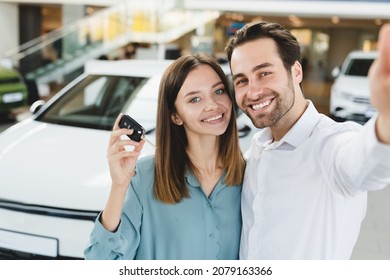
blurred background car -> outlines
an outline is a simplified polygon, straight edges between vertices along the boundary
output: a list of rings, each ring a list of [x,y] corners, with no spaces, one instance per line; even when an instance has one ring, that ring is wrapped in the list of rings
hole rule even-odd
[[[0,134],[0,163],[1,177],[0,210],[0,258],[44,259],[83,258],[83,250],[86,245],[96,217],[104,207],[110,189],[110,178],[106,156],[108,142],[114,121],[120,112],[128,114],[140,123],[145,129],[147,139],[154,143],[158,88],[162,73],[171,62],[166,60],[152,61],[122,60],[120,61],[91,61],[86,64],[84,73],[69,84],[45,104],[41,101],[33,104],[34,115],[14,125]],[[257,130],[246,115],[241,113],[237,120],[240,131],[240,142],[242,150],[246,150],[250,143],[252,136]],[[154,147],[146,142],[141,156],[154,153]]]
[[[13,69],[0,66],[0,115],[5,116],[13,109],[26,106],[28,98],[28,93],[26,85],[21,76],[19,72]]]
[[[351,120],[363,124],[371,118],[375,112],[370,100],[370,94],[368,76],[369,69],[374,60],[377,56],[377,52],[352,51],[354,52],[349,53],[342,65],[341,69],[338,67],[334,68],[331,75],[336,78],[331,88],[330,107],[331,117],[338,121]]]

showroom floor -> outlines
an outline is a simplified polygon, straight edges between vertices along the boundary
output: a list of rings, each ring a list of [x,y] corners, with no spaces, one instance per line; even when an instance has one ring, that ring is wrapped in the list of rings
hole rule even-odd
[[[362,227],[358,241],[353,253],[352,259],[363,259],[390,260],[390,203],[389,205],[390,197],[390,187],[389,187],[379,191],[373,191],[368,193],[368,204],[367,213],[362,225]]]

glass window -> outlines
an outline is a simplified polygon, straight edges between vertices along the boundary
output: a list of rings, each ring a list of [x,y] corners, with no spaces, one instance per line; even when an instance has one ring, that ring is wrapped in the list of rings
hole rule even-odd
[[[148,78],[136,77],[106,76],[88,76],[53,103],[44,113],[38,116],[37,120],[45,122],[81,127],[111,130],[114,122],[119,113],[123,111],[133,99],[139,90],[146,82]]]
[[[370,67],[373,62],[373,59],[352,59],[345,72],[345,75],[354,76],[367,76]]]

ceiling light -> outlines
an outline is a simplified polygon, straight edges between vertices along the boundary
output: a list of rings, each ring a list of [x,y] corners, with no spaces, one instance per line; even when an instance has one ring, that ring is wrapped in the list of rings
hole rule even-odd
[[[331,17],[331,20],[333,24],[338,24],[340,22],[340,18],[336,16],[332,16],[334,17]]]
[[[375,24],[380,26],[381,25],[383,24],[382,20],[380,19],[375,19]]]

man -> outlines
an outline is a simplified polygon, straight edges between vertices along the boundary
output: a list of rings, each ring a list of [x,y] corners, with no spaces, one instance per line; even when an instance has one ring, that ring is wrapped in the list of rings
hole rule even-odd
[[[300,86],[303,76],[302,67],[300,63],[300,47],[295,37],[279,24],[260,22],[246,25],[231,38],[226,47],[227,54],[231,69],[236,98],[239,107],[249,116],[256,127],[264,128],[254,136],[250,149],[246,154],[248,161],[243,185],[242,204],[243,228],[241,238],[240,259],[349,259],[359,234],[361,223],[365,215],[367,202],[367,191],[381,189],[390,184],[390,25],[385,25],[380,32],[379,45],[379,57],[370,70],[371,100],[379,113],[363,127],[353,122],[337,123],[324,115],[319,114],[312,103],[305,99]]]

